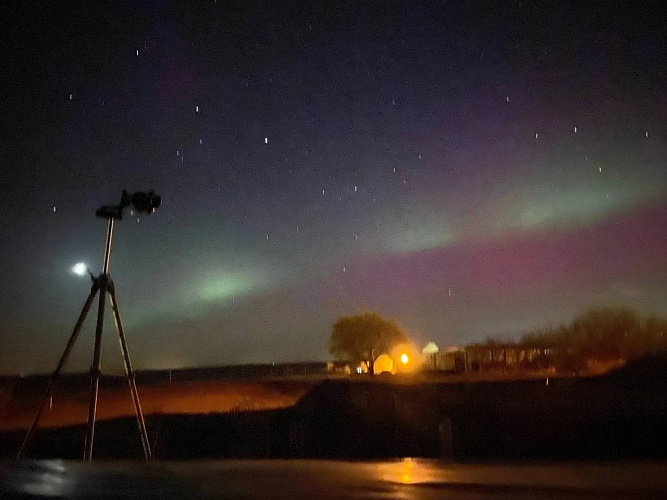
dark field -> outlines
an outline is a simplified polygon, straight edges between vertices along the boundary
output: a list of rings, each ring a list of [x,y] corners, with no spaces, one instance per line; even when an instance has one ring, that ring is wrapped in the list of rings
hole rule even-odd
[[[662,371],[662,360],[645,360],[601,377],[544,379],[458,383],[390,377],[365,378],[265,380],[198,382],[174,387],[141,387],[147,411],[147,427],[156,459],[283,458],[376,459],[407,456],[464,460],[538,460],[667,459],[667,388]],[[98,458],[140,458],[142,454],[136,423],[130,411],[123,416],[97,422],[94,456]],[[84,427],[82,419],[77,425],[39,429],[27,455],[33,458],[81,458],[83,449]],[[10,458],[17,450],[24,432],[15,428],[0,434],[0,456]],[[164,411],[156,411],[152,402],[158,392],[164,400]],[[107,401],[115,401],[108,396],[127,392],[120,387],[106,389]],[[77,396],[85,407],[85,390]]]

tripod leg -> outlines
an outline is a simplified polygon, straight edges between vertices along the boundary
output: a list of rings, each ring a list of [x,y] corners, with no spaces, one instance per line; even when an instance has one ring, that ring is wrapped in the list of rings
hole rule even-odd
[[[124,361],[126,376],[133,400],[138,425],[141,437],[144,453],[146,460],[150,459],[152,455],[141,406],[135,381],[135,375],[132,366],[122,324],[117,300],[113,283],[111,281],[109,289],[109,294],[113,313],[119,337],[120,345]]]
[[[17,459],[23,458],[29,444],[34,434],[46,404],[50,397],[56,380],[68,358],[89,311],[95,296],[99,289],[99,285],[95,279],[92,286],[91,291],[84,305],[67,344],[55,369],[48,383],[46,391],[34,417],[33,421],[23,441],[20,449],[17,455]]]
[[[102,338],[108,275],[100,275],[100,287],[94,351],[93,364],[91,368],[91,380],[86,438],[85,442],[84,461],[91,461],[92,455],[95,423],[100,375],[101,371],[101,342]]]

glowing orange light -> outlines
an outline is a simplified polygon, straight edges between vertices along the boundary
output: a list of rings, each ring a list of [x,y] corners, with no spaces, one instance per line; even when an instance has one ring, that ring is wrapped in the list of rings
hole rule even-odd
[[[400,359],[403,364],[407,364],[409,360],[409,359],[408,355],[404,353],[404,354],[401,355]]]

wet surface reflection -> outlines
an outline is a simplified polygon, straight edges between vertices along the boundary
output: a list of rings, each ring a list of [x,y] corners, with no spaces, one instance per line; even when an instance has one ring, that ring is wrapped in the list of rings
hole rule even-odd
[[[274,499],[313,498],[334,499],[355,498],[359,499],[506,498],[667,498],[667,463],[505,465],[454,464],[406,458],[401,460],[378,462],[351,462],[300,460],[288,461],[213,461],[191,462],[100,462],[86,463],[55,460],[44,461],[6,462],[0,466],[0,498],[160,498],[164,500],[175,498],[259,498]]]

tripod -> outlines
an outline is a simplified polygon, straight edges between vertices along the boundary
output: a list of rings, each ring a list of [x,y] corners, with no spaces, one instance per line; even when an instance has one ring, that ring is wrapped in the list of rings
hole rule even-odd
[[[104,207],[98,211],[98,215],[107,218],[107,225],[106,240],[102,273],[98,277],[94,277],[91,272],[92,287],[56,368],[50,377],[45,394],[37,410],[32,423],[25,436],[17,456],[19,459],[23,457],[34,434],[47,402],[51,396],[53,388],[58,377],[68,358],[97,293],[99,292],[99,296],[93,360],[90,375],[90,391],[87,426],[83,461],[90,461],[92,457],[95,424],[99,386],[99,380],[101,373],[101,344],[103,329],[106,295],[109,296],[124,362],[126,378],[131,392],[144,453],[146,460],[151,459],[151,451],[135,380],[135,376],[131,363],[120,315],[114,283],[109,274],[109,264],[114,224],[114,220],[122,218],[123,201],[120,205],[110,210],[103,211]]]

